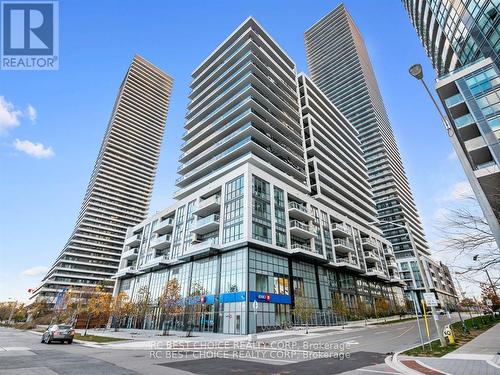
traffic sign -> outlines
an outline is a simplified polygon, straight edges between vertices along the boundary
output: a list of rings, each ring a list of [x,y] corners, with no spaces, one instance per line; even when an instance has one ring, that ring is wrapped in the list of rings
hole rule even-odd
[[[443,335],[448,336],[450,336],[452,333],[451,329],[448,327],[443,330]]]
[[[430,307],[437,307],[438,305],[438,301],[434,293],[423,293],[423,295],[426,305]]]

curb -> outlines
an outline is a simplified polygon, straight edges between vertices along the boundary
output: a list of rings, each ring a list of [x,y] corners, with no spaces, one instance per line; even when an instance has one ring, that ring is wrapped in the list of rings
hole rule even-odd
[[[404,373],[402,374],[415,375],[422,375],[422,373],[418,371],[412,369],[408,367],[401,363],[399,359],[399,355],[403,352],[421,346],[421,344],[418,344],[395,353],[392,355],[385,358],[385,363],[390,367],[397,371]],[[440,370],[436,369],[428,365],[421,362],[417,359],[412,359],[421,365],[431,370],[441,373],[445,375],[452,375]],[[425,345],[434,340],[429,341],[423,343]],[[417,358],[419,357],[414,357]]]

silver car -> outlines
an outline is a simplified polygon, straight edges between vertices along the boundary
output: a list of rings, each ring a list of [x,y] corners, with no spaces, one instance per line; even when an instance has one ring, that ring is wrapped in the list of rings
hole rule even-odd
[[[67,342],[70,344],[72,343],[75,334],[75,330],[69,325],[50,325],[44,333],[43,333],[41,341],[43,343],[49,344],[54,341]]]

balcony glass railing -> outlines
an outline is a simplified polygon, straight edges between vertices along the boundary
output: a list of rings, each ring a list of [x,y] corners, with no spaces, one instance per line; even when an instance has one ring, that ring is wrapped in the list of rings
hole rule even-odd
[[[194,175],[200,171],[204,169],[209,165],[220,159],[233,151],[247,143],[251,142],[251,137],[247,137],[242,140],[229,148],[215,157],[202,164],[193,170],[180,177],[176,179],[176,183],[178,183]]]
[[[453,120],[457,128],[460,128],[471,124],[475,122],[475,121],[472,115],[469,113]]]
[[[251,127],[252,124],[249,122],[227,136],[220,140],[204,151],[200,153],[190,160],[183,164],[179,165],[177,169],[178,171],[182,169],[207,156],[210,152],[214,150],[221,145],[242,133],[244,131]],[[248,114],[251,110],[247,110],[244,114]],[[242,116],[238,116],[239,119]]]
[[[311,232],[313,231],[310,225],[303,223],[297,220],[291,220],[290,223],[290,227],[293,228],[297,228],[301,229],[305,231]]]
[[[304,244],[294,243],[291,245],[291,249],[294,250],[302,250],[310,252],[312,251],[310,246]]]
[[[207,224],[215,222],[219,222],[220,216],[219,214],[213,214],[208,216],[197,220],[196,225],[196,227],[200,227]]]
[[[350,259],[346,257],[337,257],[336,259],[337,263],[344,263],[351,264],[357,266],[357,262],[353,259]]]
[[[297,202],[289,202],[289,209],[296,209],[307,214],[309,214],[307,207]]]
[[[334,239],[334,245],[344,246],[345,247],[353,249],[354,248],[353,245],[352,241],[350,241],[343,239]]]
[[[461,103],[465,101],[464,100],[463,96],[459,93],[445,99],[445,103],[448,108],[449,108],[456,105]]]
[[[214,134],[219,133],[228,128],[244,116],[248,114],[249,110],[245,111],[231,120],[225,125],[218,129],[217,127],[225,120],[235,113],[247,103],[252,99],[249,95],[248,97],[242,100],[236,105],[227,111],[220,117],[212,123],[210,127],[206,127],[200,132],[191,138],[185,141],[181,144],[181,148],[185,147],[189,143],[193,142],[196,144],[198,144],[200,140],[207,136],[205,133],[210,132]],[[188,151],[192,153],[192,150]]]
[[[344,231],[342,232],[350,233],[349,228],[345,225],[337,223],[336,223],[332,225],[332,229],[335,230]]]
[[[496,165],[496,162],[493,160],[480,164],[476,165],[476,170],[477,170],[494,166]]]
[[[377,258],[377,256],[375,255],[376,254],[370,251],[365,251],[364,254],[365,258]]]

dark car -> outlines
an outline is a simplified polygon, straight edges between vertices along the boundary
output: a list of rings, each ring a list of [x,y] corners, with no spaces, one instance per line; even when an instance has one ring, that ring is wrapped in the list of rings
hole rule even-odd
[[[44,333],[43,333],[41,341],[43,343],[49,344],[54,341],[65,342],[72,344],[75,333],[75,330],[69,325],[50,325]]]

